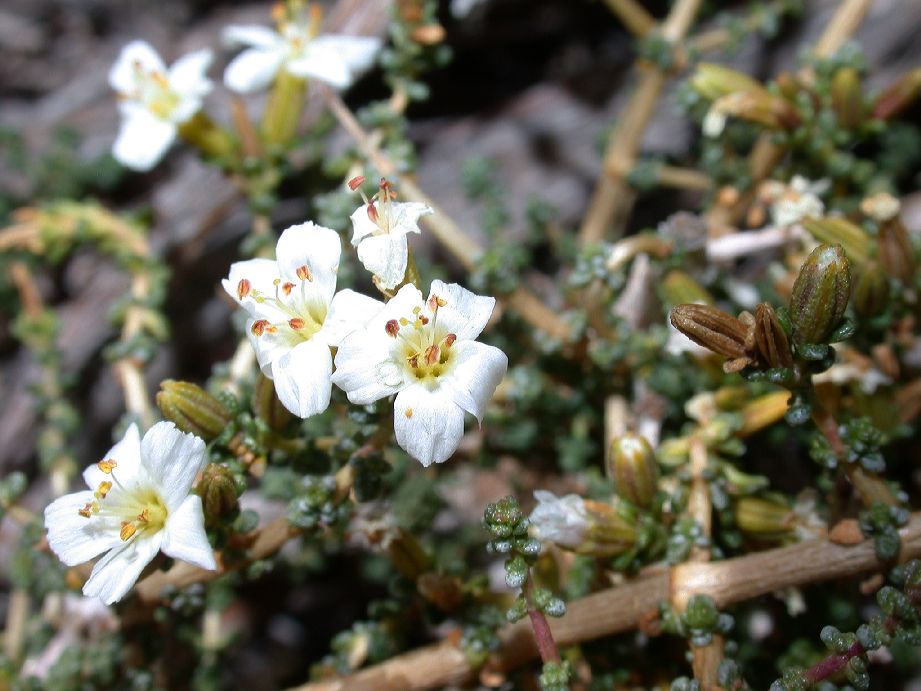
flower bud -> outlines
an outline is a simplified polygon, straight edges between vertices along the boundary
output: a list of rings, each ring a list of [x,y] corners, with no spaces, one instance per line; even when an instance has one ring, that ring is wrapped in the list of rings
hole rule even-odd
[[[902,77],[882,93],[877,99],[872,110],[873,117],[888,120],[894,118],[911,106],[921,93],[921,68],[916,68]]]
[[[184,381],[166,380],[161,383],[161,391],[156,394],[156,401],[166,419],[172,421],[183,432],[195,434],[206,441],[211,441],[222,433],[232,421],[232,415],[216,398],[197,385]]]
[[[789,392],[785,390],[763,395],[747,403],[741,410],[742,424],[736,432],[736,436],[741,437],[749,436],[781,420],[787,412],[790,396]]]
[[[268,146],[283,146],[289,143],[296,133],[305,98],[307,83],[305,79],[297,76],[287,70],[283,69],[279,71],[263,113],[261,128],[262,137]]]
[[[900,218],[896,216],[887,221],[880,223],[878,239],[878,255],[881,266],[890,275],[907,284],[911,284],[915,271],[914,250],[906,229]]]
[[[260,372],[257,379],[253,393],[252,402],[253,411],[257,417],[266,423],[268,427],[274,431],[279,432],[285,429],[293,416],[280,401],[276,393],[274,383]]]
[[[712,100],[731,93],[753,91],[767,91],[758,81],[743,73],[725,66],[711,63],[701,63],[691,80],[692,87],[705,97]]]
[[[692,303],[712,305],[714,301],[709,292],[687,273],[679,270],[671,270],[664,278],[660,286],[661,298],[667,309],[683,303]]]
[[[843,317],[850,296],[850,273],[847,257],[841,245],[821,245],[812,252],[803,265],[793,287],[790,305],[793,340],[800,345],[825,343]]]
[[[878,264],[874,263],[861,272],[854,289],[852,299],[855,311],[860,317],[869,318],[879,314],[888,306],[890,292],[889,279]]]
[[[657,491],[658,467],[653,450],[648,441],[640,435],[628,432],[612,441],[607,461],[608,476],[614,481],[617,492],[625,499],[642,508],[649,508]]]
[[[574,494],[558,497],[548,491],[538,490],[533,493],[538,502],[529,518],[540,539],[552,541],[561,547],[578,553],[599,556],[615,556],[632,548],[637,538],[637,530],[634,525],[618,513],[616,509],[606,504],[584,499]]]
[[[751,363],[750,353],[753,346],[752,330],[738,319],[714,307],[694,304],[682,304],[674,307],[670,314],[670,321],[675,328],[696,343],[718,354],[732,359],[723,365],[726,372],[737,371]]]
[[[239,507],[236,481],[232,472],[225,466],[211,462],[204,468],[199,485],[198,491],[202,499],[203,510],[208,523],[212,524],[219,519],[234,516],[237,512]]]
[[[852,67],[842,67],[836,71],[832,78],[831,89],[832,106],[840,126],[850,130],[860,124],[863,118],[863,101],[859,73]]]
[[[183,139],[197,148],[208,157],[221,158],[231,155],[235,149],[235,144],[232,136],[229,131],[216,123],[212,118],[202,111],[200,111],[178,127],[179,134]]]
[[[869,260],[872,241],[870,237],[863,229],[846,219],[834,217],[823,217],[821,218],[805,218],[802,222],[803,227],[818,241],[827,245],[838,244],[843,248],[849,260],[864,266]]]
[[[793,358],[786,333],[772,307],[767,303],[759,303],[755,311],[755,344],[763,362],[770,368],[788,368],[793,366]]]
[[[736,505],[735,516],[737,526],[742,532],[754,537],[765,539],[778,539],[790,534],[796,523],[795,513],[786,504],[752,496],[747,496],[739,499]]]

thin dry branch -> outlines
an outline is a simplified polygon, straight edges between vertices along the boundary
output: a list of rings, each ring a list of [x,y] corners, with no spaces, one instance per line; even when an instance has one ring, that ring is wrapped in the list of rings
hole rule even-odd
[[[476,241],[467,234],[429,197],[408,177],[400,175],[394,164],[383,154],[340,98],[330,90],[325,91],[330,109],[341,125],[352,138],[369,161],[384,175],[399,180],[399,190],[405,199],[425,204],[435,210],[435,214],[424,217],[423,221],[434,236],[465,269],[473,271],[483,250]],[[502,297],[503,302],[534,327],[557,339],[567,340],[571,332],[569,325],[539,298],[525,287],[518,287],[512,292]]]
[[[638,37],[642,37],[656,28],[656,20],[642,5],[634,0],[604,0],[611,10],[631,33]]]
[[[634,629],[643,621],[656,614],[661,601],[682,601],[694,594],[709,595],[720,608],[789,587],[854,576],[859,573],[887,568],[878,561],[871,539],[852,546],[842,546],[823,538],[718,562],[684,564],[645,576],[621,586],[604,590],[569,603],[566,616],[551,622],[552,634],[559,645],[566,646]],[[475,673],[458,647],[447,641],[410,652],[347,677],[303,685],[297,691],[406,691],[435,688],[471,679]],[[490,664],[498,670],[510,670],[536,657],[537,653],[529,623],[523,620],[500,631],[502,645]],[[921,556],[921,513],[915,513],[900,533],[902,542],[901,561]]]

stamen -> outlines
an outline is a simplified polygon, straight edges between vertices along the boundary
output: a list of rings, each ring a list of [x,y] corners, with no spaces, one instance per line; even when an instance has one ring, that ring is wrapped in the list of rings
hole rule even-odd
[[[385,324],[385,328],[386,332],[390,337],[395,338],[397,337],[400,327],[398,320],[392,319]]]
[[[358,175],[349,180],[347,184],[351,191],[357,190],[365,181],[365,177],[361,175]]]
[[[378,223],[379,215],[375,206],[373,202],[369,202],[367,206],[367,212],[370,220],[376,224]]]
[[[137,527],[132,523],[127,521],[121,522],[120,538],[122,541],[126,541],[132,537],[137,531]]]
[[[295,286],[295,284],[290,282],[285,282],[282,286],[282,290],[286,296],[290,294],[292,290]]]
[[[407,408],[405,412],[406,419],[407,418],[411,418],[413,415],[413,409],[411,408]]]
[[[313,276],[308,266],[303,265],[297,268],[296,273],[299,279],[303,281],[313,281]]]
[[[108,481],[104,481],[99,484],[98,489],[94,492],[94,496],[98,499],[104,499],[113,486],[113,483]]]
[[[406,326],[410,324],[409,320],[404,317],[399,318],[399,322],[401,326]]]
[[[145,508],[137,515],[137,521],[144,523],[148,523],[150,518],[150,512],[149,508]]]
[[[429,298],[427,303],[429,308],[432,312],[437,312],[437,309],[446,305],[447,304],[446,300],[434,294],[432,294]]]
[[[88,519],[91,517],[91,513],[93,506],[91,503],[86,503],[84,507],[78,510],[78,514],[83,517]]]
[[[418,354],[416,354],[408,358],[408,362],[411,368],[415,369],[418,368]]]
[[[293,318],[288,321],[288,325],[295,331],[303,329],[305,326],[305,320],[301,318]]]
[[[439,346],[435,345],[432,345],[425,349],[425,361],[427,365],[432,365],[439,361],[441,354],[441,350]]]
[[[249,295],[252,289],[251,282],[247,279],[241,279],[238,284],[237,291],[238,299],[242,300]]]
[[[268,327],[270,329],[270,323],[266,319],[262,319],[254,322],[251,328],[252,333],[258,337],[263,335]]]
[[[452,333],[448,333],[445,337],[442,342],[442,347],[445,349],[449,349],[455,342],[457,338],[456,334]]]
[[[112,470],[117,466],[117,462],[112,459],[106,459],[97,463],[97,467],[105,474],[111,474]]]

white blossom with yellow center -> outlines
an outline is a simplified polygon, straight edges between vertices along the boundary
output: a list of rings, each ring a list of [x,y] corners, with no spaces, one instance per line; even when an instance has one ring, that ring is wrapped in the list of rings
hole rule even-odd
[[[273,380],[278,398],[288,410],[302,418],[320,413],[328,407],[331,391],[332,357],[330,347],[338,345],[342,338],[365,323],[384,306],[381,302],[351,290],[335,293],[341,246],[338,234],[333,230],[309,222],[286,229],[280,236],[276,248],[276,260],[255,259],[234,263],[222,284],[227,293],[248,312],[247,331],[263,373]]]
[[[425,466],[447,460],[456,450],[463,433],[465,410],[481,421],[488,403],[507,370],[508,358],[500,349],[476,341],[493,312],[496,299],[476,295],[456,284],[448,284],[435,280],[427,300],[414,285],[405,285],[364,328],[357,330],[343,340],[336,355],[333,382],[345,391],[352,403],[367,404],[395,393],[394,426],[397,443]]]
[[[394,195],[388,182],[382,181],[378,195],[358,208],[350,217],[353,225],[352,245],[357,247],[357,254],[364,267],[373,274],[379,287],[384,290],[392,290],[403,281],[408,263],[408,233],[420,233],[419,222],[420,217],[434,213],[426,204],[410,202],[404,203],[394,201]]]
[[[201,499],[190,493],[194,480],[207,461],[204,442],[193,435],[182,433],[171,422],[159,422],[141,438],[136,424],[129,427],[123,439],[110,450],[103,461],[86,469],[82,477],[90,489],[60,497],[45,509],[45,520],[50,548],[66,565],[74,566],[107,552],[95,565],[83,589],[84,595],[99,598],[107,604],[120,600],[132,587],[145,567],[161,549],[166,555],[214,571],[217,566],[205,532]]]
[[[201,109],[204,97],[210,92],[212,85],[205,74],[212,61],[212,52],[206,48],[181,57],[169,70],[154,49],[145,41],[134,41],[124,47],[109,74],[110,85],[120,96],[119,106],[122,118],[121,128],[113,147],[113,156],[126,167],[141,171],[150,170],[164,155],[176,137],[179,125],[185,123]]]
[[[231,26],[226,28],[222,36],[229,45],[248,47],[228,65],[224,75],[225,86],[239,93],[249,93],[267,88],[282,68],[296,77],[318,79],[338,89],[344,89],[351,85],[360,74],[371,67],[382,45],[381,40],[375,37],[339,35],[319,35],[320,15],[319,6],[313,4],[308,11],[299,2],[291,2],[287,5],[276,5],[273,12],[277,23],[277,32],[259,25]]]

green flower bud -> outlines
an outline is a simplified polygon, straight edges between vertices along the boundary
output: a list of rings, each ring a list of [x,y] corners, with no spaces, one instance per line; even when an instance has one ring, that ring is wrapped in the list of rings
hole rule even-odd
[[[860,265],[865,265],[869,262],[872,240],[868,234],[858,226],[846,219],[834,217],[824,217],[820,218],[805,218],[802,222],[803,227],[818,241],[830,245],[841,245],[848,259]]]
[[[739,499],[736,505],[735,517],[737,527],[744,533],[757,537],[767,539],[778,539],[789,535],[795,524],[795,515],[786,504],[772,501],[762,498],[747,496]]]
[[[257,417],[266,423],[269,428],[277,432],[284,430],[293,417],[292,413],[285,408],[278,398],[273,381],[259,373],[253,393],[252,402],[253,411]]]
[[[863,102],[860,79],[857,70],[851,67],[842,67],[836,71],[832,79],[831,90],[832,107],[835,112],[840,126],[849,129],[856,127],[863,120]]]
[[[736,318],[714,307],[694,304],[676,305],[671,311],[670,318],[672,325],[693,341],[714,352],[731,359],[723,366],[726,371],[737,371],[751,362],[750,351],[753,344],[749,338],[751,329]]]
[[[890,293],[889,279],[877,264],[872,264],[860,274],[855,286],[852,297],[855,310],[860,317],[869,318],[880,314],[888,305]]]
[[[642,508],[649,508],[657,491],[658,467],[652,447],[644,437],[633,433],[628,433],[613,440],[610,447],[607,465],[609,477],[614,481],[617,492],[625,499]]]
[[[812,252],[803,265],[793,287],[790,305],[793,339],[799,345],[824,344],[832,334],[844,315],[850,295],[850,271],[847,257],[841,245],[821,245]]]
[[[767,303],[760,303],[755,309],[755,344],[762,360],[769,368],[788,368],[793,366],[793,358],[786,333],[772,307]]]
[[[289,143],[296,133],[298,124],[307,92],[307,83],[305,79],[292,74],[288,70],[280,69],[263,115],[263,119],[261,129],[263,138],[267,146],[283,146]]]
[[[166,380],[161,383],[161,391],[156,394],[156,401],[165,418],[173,422],[180,430],[197,435],[206,441],[211,441],[222,433],[233,419],[228,410],[214,397],[195,384],[183,381]]]
[[[239,509],[237,487],[232,471],[220,464],[211,463],[206,466],[203,472],[198,491],[201,497],[205,516],[208,524],[212,524],[219,519],[234,516]]]
[[[722,65],[710,63],[701,63],[690,81],[695,90],[705,97],[711,100],[736,92],[766,92],[765,87],[759,82],[746,74]]]

